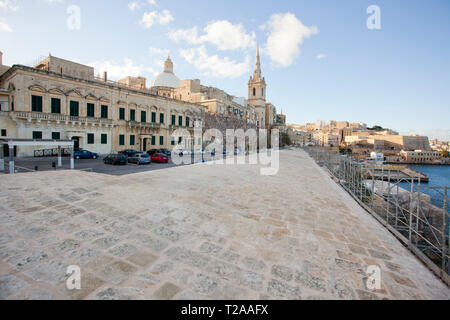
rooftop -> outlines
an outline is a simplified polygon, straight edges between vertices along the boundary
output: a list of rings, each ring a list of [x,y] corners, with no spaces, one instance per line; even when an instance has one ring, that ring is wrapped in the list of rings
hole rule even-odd
[[[38,298],[101,299],[266,299],[450,299],[450,290],[408,250],[334,182],[303,151],[281,151],[280,156],[280,172],[274,176],[261,176],[257,165],[228,166],[200,164],[118,177],[78,171],[43,172],[1,176],[0,185],[0,299]],[[65,286],[65,273],[68,265],[80,265],[82,274],[82,289],[69,292]],[[371,292],[365,287],[366,270],[370,264],[381,268],[381,290]],[[53,181],[37,185],[36,181]]]

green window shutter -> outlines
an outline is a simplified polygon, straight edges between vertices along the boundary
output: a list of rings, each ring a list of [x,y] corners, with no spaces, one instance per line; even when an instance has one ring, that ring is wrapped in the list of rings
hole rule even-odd
[[[134,135],[130,135],[130,145],[134,146],[135,144],[135,136]]]
[[[52,132],[52,139],[55,140],[60,140],[60,133],[58,132]]]
[[[136,110],[132,109],[130,111],[130,121],[135,121],[135,111]]]
[[[186,127],[189,127],[190,123],[190,118],[188,117],[186,117]]]
[[[61,112],[61,100],[57,98],[51,98],[51,113],[56,114],[60,114]]]
[[[163,124],[164,122],[164,114],[161,113],[160,116],[160,123]]]
[[[124,108],[120,108],[119,111],[119,120],[125,120],[125,110]]]
[[[92,133],[88,133],[87,136],[87,144],[94,144],[94,134]]]
[[[87,117],[95,117],[95,105],[91,103],[88,103],[87,106]]]
[[[156,121],[156,112],[152,112],[151,117],[152,124],[153,123],[157,122]]]
[[[42,139],[42,132],[40,131],[33,131],[32,134],[32,138],[35,139]]]
[[[176,116],[174,115],[172,115],[172,119],[171,124],[174,125],[176,124]]]
[[[42,96],[38,96],[32,95],[32,112],[42,112]]]
[[[171,137],[171,145],[175,145],[175,138],[173,137]]]
[[[76,101],[70,101],[70,116],[73,116],[78,117],[79,115],[79,103]]]
[[[107,144],[107,134],[101,134],[101,144]]]
[[[125,145],[125,135],[119,135],[119,145],[121,146]]]
[[[179,137],[178,139],[178,143],[179,145],[182,141],[182,137]]]
[[[183,121],[181,120],[183,120],[182,116],[179,116],[178,123],[179,126],[182,126]]]
[[[162,136],[160,136],[160,142],[159,140],[160,145],[164,145],[164,137]]]
[[[154,136],[153,135],[151,141],[153,146],[154,145],[156,144],[156,137]]]
[[[141,122],[144,123],[146,122],[146,111],[141,111]]]
[[[101,108],[101,118],[107,119],[108,117],[108,106],[104,105],[102,105]]]

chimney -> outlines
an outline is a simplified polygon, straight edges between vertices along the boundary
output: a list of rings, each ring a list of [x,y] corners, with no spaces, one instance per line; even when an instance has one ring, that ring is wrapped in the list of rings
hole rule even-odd
[[[103,78],[104,82],[107,82],[107,73],[108,72],[104,71]]]
[[[3,54],[0,50],[0,66],[3,65],[3,60],[2,62]]]

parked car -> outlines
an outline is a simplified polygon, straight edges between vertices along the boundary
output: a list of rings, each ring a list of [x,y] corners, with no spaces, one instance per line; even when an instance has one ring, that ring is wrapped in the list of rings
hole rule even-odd
[[[160,154],[161,153],[162,153],[168,156],[169,157],[171,157],[171,151],[167,149],[164,148],[159,150],[161,150]]]
[[[138,153],[140,152],[132,149],[128,149],[126,150],[120,151],[119,154],[122,154],[126,156],[127,157],[129,157],[137,153]]]
[[[166,154],[160,153],[154,153],[151,157],[151,161],[153,162],[164,163],[168,163],[169,158],[168,157]]]
[[[155,154],[156,153],[164,153],[163,150],[164,149],[152,149],[146,152],[151,156]]]
[[[127,156],[123,154],[110,154],[104,158],[103,161],[105,164],[120,165],[127,165]]]
[[[150,156],[146,153],[137,153],[127,158],[129,163],[134,163],[138,165],[145,164],[150,164],[151,162]]]
[[[99,156],[99,154],[95,153],[85,150],[74,151],[74,158],[79,159],[97,159]]]

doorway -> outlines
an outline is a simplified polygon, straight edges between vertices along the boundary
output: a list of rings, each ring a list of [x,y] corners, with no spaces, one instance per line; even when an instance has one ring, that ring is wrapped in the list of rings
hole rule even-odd
[[[79,151],[80,149],[80,137],[72,137],[72,139],[74,142],[74,151]]]
[[[143,140],[143,144],[142,149],[143,147],[143,152],[146,152],[147,150],[147,148],[148,138],[144,138]]]
[[[4,158],[8,158],[10,155],[9,151],[9,147],[8,144],[3,144],[3,150]],[[17,146],[14,146],[14,157],[17,157]]]

